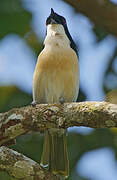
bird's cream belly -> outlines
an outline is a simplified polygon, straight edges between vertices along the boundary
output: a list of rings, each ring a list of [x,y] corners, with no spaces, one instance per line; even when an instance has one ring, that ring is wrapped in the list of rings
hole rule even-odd
[[[56,103],[61,101],[59,100],[63,98],[64,102],[69,102],[76,101],[78,93],[78,88],[79,84],[78,79],[78,62],[77,57],[74,56],[74,53],[69,55],[68,51],[66,56],[65,52],[64,50],[64,56],[58,53],[56,53],[56,55],[45,53],[47,54],[40,54],[39,59],[37,63],[33,79],[33,100],[39,103]]]
[[[60,102],[61,99],[66,102],[70,102],[75,100],[76,92],[77,90],[75,86],[76,86],[75,82],[72,75],[70,76],[69,77],[70,72],[69,74],[65,72],[60,72],[56,71],[56,72],[51,73],[51,76],[47,78],[47,86],[45,88],[45,94],[46,102],[54,103],[56,102]]]
[[[55,72],[51,72],[51,74],[49,74],[46,72],[43,73],[43,76],[40,77],[39,81],[36,86],[35,97],[37,102],[42,103],[53,103],[60,102],[60,99],[62,99],[66,102],[71,102],[76,100],[77,95],[78,91],[78,86],[76,81],[75,83],[74,77],[71,75],[70,77],[67,73],[63,72],[59,72],[57,71]],[[38,92],[37,90],[38,88]]]

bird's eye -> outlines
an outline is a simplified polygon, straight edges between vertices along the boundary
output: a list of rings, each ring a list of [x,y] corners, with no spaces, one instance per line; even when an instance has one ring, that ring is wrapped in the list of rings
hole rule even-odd
[[[63,20],[63,24],[66,24],[66,21],[64,17]]]

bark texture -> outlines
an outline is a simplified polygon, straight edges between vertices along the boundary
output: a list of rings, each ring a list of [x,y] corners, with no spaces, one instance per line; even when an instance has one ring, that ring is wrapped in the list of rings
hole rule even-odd
[[[74,126],[84,126],[94,128],[106,128],[117,127],[117,105],[108,103],[106,102],[83,102],[79,103],[66,103],[62,105],[60,104],[41,104],[34,106],[36,107],[29,106],[13,109],[5,113],[0,113],[0,145],[1,145],[16,138],[18,136],[26,133],[30,131],[38,131],[42,132],[47,129],[50,128],[66,128]]]
[[[80,103],[76,103],[54,104],[41,104],[34,106],[29,106],[18,108],[13,109],[5,113],[0,113],[0,145],[4,144],[8,144],[18,136],[26,133],[30,131],[39,131],[41,132],[49,128],[66,128],[74,126],[85,126],[95,128],[104,128],[117,127],[117,105],[104,102],[82,102]],[[19,180],[57,180],[61,178],[54,175],[48,171],[44,169],[37,163],[21,154],[14,151],[4,146],[0,147],[0,169],[5,171],[11,176]]]
[[[23,155],[17,152],[6,147],[2,146],[1,148],[0,146],[0,169],[6,171],[10,176],[15,178],[19,180],[57,180],[60,178],[58,178],[54,175],[42,168],[39,164]]]

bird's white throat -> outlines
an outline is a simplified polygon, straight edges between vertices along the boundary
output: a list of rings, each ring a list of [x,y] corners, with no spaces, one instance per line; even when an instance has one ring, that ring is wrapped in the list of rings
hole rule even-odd
[[[48,25],[47,26],[47,34],[44,42],[45,46],[53,46],[54,44],[54,47],[57,42],[59,46],[63,46],[64,47],[69,46],[70,48],[70,42],[65,32],[64,27],[60,24],[50,24]]]
[[[57,33],[61,35],[65,35],[64,27],[60,24],[51,24],[47,25],[47,36],[50,35],[51,36],[55,36],[56,32]]]

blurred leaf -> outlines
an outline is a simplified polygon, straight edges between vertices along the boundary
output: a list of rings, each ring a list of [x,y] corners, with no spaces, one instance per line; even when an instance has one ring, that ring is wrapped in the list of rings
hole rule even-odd
[[[23,4],[21,0],[0,0],[0,39],[2,38],[9,33],[14,33],[18,34],[22,36],[24,36],[25,33],[29,31],[30,27],[30,22],[32,17],[31,13],[24,9]]]
[[[85,101],[86,97],[86,96],[82,89],[80,87],[78,96],[77,101],[78,102],[80,102]]]
[[[41,51],[43,48],[42,42],[40,42],[40,41],[36,34],[33,30],[31,30],[27,33],[26,34],[24,37],[25,40],[30,47],[35,51],[36,55],[38,55]]]
[[[102,81],[104,81],[103,86],[103,88],[106,94],[112,90],[113,87],[115,89],[117,86],[117,80],[116,82],[117,76],[117,71],[116,73],[115,69],[113,65],[114,63],[117,59],[116,60],[117,56],[117,47],[116,47],[112,56],[109,61],[109,63],[105,72],[104,80]],[[110,98],[110,95],[109,96]]]
[[[112,66],[115,59],[116,59],[117,55],[117,47],[116,47],[112,56],[110,59],[107,70],[106,71],[105,76],[110,73],[115,73],[113,69],[113,66]]]
[[[97,42],[99,42],[103,40],[107,37],[108,33],[101,29],[100,27],[94,26],[93,28],[93,32],[94,32],[96,36]]]
[[[9,146],[13,149],[23,154],[37,162],[40,162],[41,155],[42,151],[43,143],[43,135],[40,135],[40,133],[30,133],[32,134],[23,135],[17,138],[16,141],[16,145]]]
[[[0,180],[16,180],[16,179],[9,176],[6,172],[2,171],[0,171]]]
[[[74,170],[70,175],[67,180],[91,180],[87,178],[85,178],[79,175],[76,168]]]
[[[19,107],[29,104],[32,100],[32,99],[31,95],[28,94],[22,91],[15,86],[2,86],[4,87],[0,87],[0,112],[4,112],[15,107]]]
[[[112,103],[113,104],[117,104],[117,89],[114,89],[110,91],[106,94],[106,101]]]

